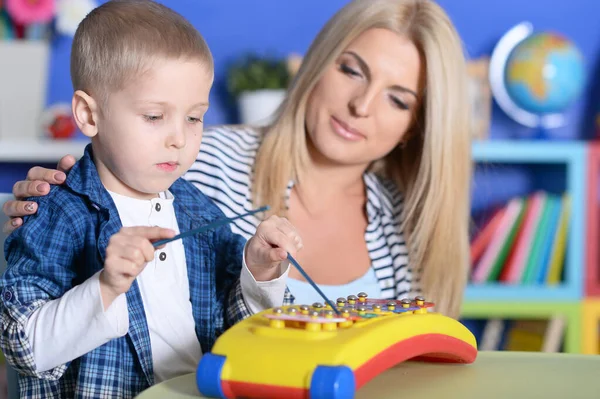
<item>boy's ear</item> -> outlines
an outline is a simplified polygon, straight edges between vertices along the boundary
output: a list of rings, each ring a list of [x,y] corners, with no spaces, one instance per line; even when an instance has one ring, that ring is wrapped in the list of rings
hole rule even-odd
[[[72,100],[72,110],[75,121],[81,132],[86,136],[92,138],[98,133],[98,104],[93,98],[83,91],[77,90],[74,94]]]

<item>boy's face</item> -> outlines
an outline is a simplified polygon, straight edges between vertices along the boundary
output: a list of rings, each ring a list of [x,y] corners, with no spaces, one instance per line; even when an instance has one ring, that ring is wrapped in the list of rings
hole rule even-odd
[[[135,198],[151,198],[170,187],[172,183],[190,168],[198,154],[202,137],[204,116],[208,108],[209,94],[213,80],[213,71],[198,61],[168,60],[163,59],[155,62],[147,72],[128,84],[123,90],[110,94],[104,111],[97,114],[97,133],[93,138],[95,160],[101,180],[108,190]]]

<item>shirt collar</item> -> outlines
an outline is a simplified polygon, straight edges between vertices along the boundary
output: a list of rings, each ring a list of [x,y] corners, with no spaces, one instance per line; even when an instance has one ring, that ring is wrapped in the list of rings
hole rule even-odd
[[[101,181],[95,164],[93,160],[93,150],[90,142],[85,148],[83,155],[75,165],[71,169],[64,184],[71,190],[77,194],[86,197],[97,207],[105,208],[111,204],[112,200],[108,192],[104,187]]]
[[[98,208],[109,208],[113,202],[112,196],[101,182],[98,171],[93,159],[93,149],[91,143],[86,146],[82,156],[71,169],[64,184],[70,189],[77,194],[86,197]],[[174,192],[178,191],[181,184],[175,182],[172,187],[168,190],[159,194],[159,198],[153,201],[166,201],[171,204],[174,199]],[[130,201],[138,201],[131,198],[120,196]]]

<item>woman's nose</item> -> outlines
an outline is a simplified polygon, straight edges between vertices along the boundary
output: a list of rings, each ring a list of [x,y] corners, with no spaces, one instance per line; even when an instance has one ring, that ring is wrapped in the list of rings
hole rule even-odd
[[[368,117],[370,114],[374,96],[367,90],[356,95],[350,100],[349,105],[350,110],[353,115],[359,117]]]

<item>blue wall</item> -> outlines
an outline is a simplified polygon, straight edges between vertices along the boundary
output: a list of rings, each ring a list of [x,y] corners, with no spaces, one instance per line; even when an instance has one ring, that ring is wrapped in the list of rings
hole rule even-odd
[[[346,4],[347,0],[304,0],[300,1],[262,0],[161,0],[167,5],[186,16],[204,35],[214,54],[216,66],[216,80],[206,121],[208,125],[234,122],[236,117],[231,101],[224,89],[224,70],[232,59],[247,51],[269,52],[285,56],[292,52],[303,53],[324,23],[341,7]],[[440,5],[446,10],[455,23],[470,57],[489,55],[498,39],[511,27],[524,20],[531,21],[538,30],[555,30],[568,36],[576,43],[586,58],[588,74],[597,76],[579,103],[574,106],[571,117],[573,122],[569,127],[555,131],[556,137],[582,137],[590,134],[592,119],[590,109],[600,110],[600,22],[600,0],[551,1],[547,0],[439,0]],[[50,65],[50,74],[48,102],[70,101],[71,87],[69,76],[70,39],[62,38],[55,43]],[[526,134],[524,130],[503,115],[502,111],[495,107],[492,131],[492,137],[509,137]]]
[[[206,119],[207,125],[236,122],[235,109],[224,89],[224,70],[234,58],[248,51],[268,52],[285,56],[292,52],[303,53],[322,26],[348,0],[253,0],[161,0],[167,5],[186,16],[203,33],[213,52],[216,64],[216,81],[211,97],[211,106]],[[473,58],[489,55],[498,39],[510,28],[521,21],[528,20],[539,30],[555,30],[568,36],[576,43],[586,58],[586,67],[591,80],[581,100],[572,108],[570,125],[553,133],[556,137],[569,138],[589,137],[593,130],[592,126],[595,113],[600,111],[600,17],[600,0],[586,0],[555,1],[549,0],[438,0],[442,7],[449,13],[463,39],[468,55]],[[539,171],[531,170],[524,173],[522,169],[494,167],[486,170],[487,179],[478,170],[474,208],[505,199],[510,196],[526,193],[533,186],[539,186],[531,176]],[[48,103],[69,101],[72,93],[69,71],[70,38],[61,37],[54,42],[49,69]],[[497,138],[526,136],[528,132],[506,117],[501,110],[494,106],[491,136]],[[0,178],[0,191],[8,191],[14,181],[25,176],[28,165],[4,165]]]

